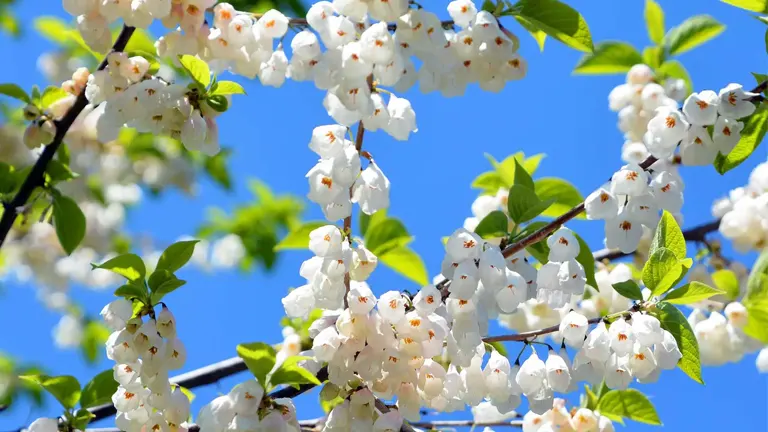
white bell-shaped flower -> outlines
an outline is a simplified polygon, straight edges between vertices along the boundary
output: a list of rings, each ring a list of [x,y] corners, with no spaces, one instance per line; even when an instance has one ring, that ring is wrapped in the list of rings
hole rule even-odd
[[[717,119],[718,107],[720,99],[714,91],[706,90],[699,93],[694,93],[688,96],[683,105],[683,112],[688,120],[692,125],[703,126],[713,125]]]
[[[535,350],[530,357],[523,362],[515,378],[516,382],[522,390],[523,394],[528,396],[536,394],[544,388],[547,373],[545,364],[537,355]]]
[[[755,111],[756,107],[749,99],[758,95],[755,93],[744,91],[742,85],[731,83],[720,91],[718,95],[720,100],[717,108],[719,114],[723,117],[730,119],[737,120],[750,115]]]
[[[568,345],[577,348],[581,347],[584,343],[589,326],[587,318],[583,315],[575,311],[571,311],[561,320],[559,327],[559,331]]]
[[[553,261],[562,262],[574,259],[578,256],[580,249],[580,245],[573,232],[565,227],[561,227],[547,239],[547,244],[550,249],[549,257],[549,261]]]

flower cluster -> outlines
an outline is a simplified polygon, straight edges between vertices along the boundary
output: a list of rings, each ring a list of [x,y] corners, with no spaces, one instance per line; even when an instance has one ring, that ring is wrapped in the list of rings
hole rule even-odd
[[[184,345],[176,336],[176,322],[172,313],[164,305],[161,312],[155,318],[154,311],[146,321],[139,317],[134,317],[132,302],[124,299],[118,299],[104,307],[101,314],[107,326],[113,330],[106,343],[107,357],[115,362],[113,377],[119,385],[111,399],[117,411],[116,424],[124,432],[138,432],[144,430],[165,430],[184,427],[190,412],[190,402],[186,395],[178,388],[172,388],[168,378],[169,371],[182,368],[186,359],[186,351]]]
[[[538,414],[530,410],[523,418],[523,423],[522,428],[523,432],[540,432],[561,430],[563,431],[606,432],[614,432],[614,426],[610,419],[600,414],[598,411],[594,411],[587,408],[581,408],[569,410],[565,407],[566,400],[555,398],[551,409],[542,414]]]
[[[667,79],[663,86],[656,82],[653,70],[645,64],[636,64],[628,71],[625,83],[614,88],[608,96],[610,110],[618,112],[618,127],[624,134],[625,142],[622,148],[622,159],[628,163],[640,163],[649,155],[648,150],[644,144],[644,137],[648,130],[649,122],[657,108],[664,107],[674,109],[678,108],[678,102],[684,98],[686,93],[684,81],[676,79]]]
[[[580,245],[573,232],[563,226],[546,240],[550,250],[548,258],[549,262],[544,264],[539,268],[537,278],[537,299],[548,304],[551,308],[560,308],[572,302],[572,298],[581,296],[585,292],[586,279],[584,267],[576,259],[580,251]]]
[[[660,210],[667,210],[679,219],[683,201],[684,184],[682,178],[673,170],[665,170],[661,167],[650,174],[637,164],[632,163],[624,166],[613,175],[609,184],[604,185],[590,194],[585,200],[586,218],[594,220],[605,220],[605,247],[618,249],[626,254],[636,251],[644,233],[643,227],[654,230],[660,218]]]
[[[768,240],[768,204],[768,162],[763,162],[755,167],[750,175],[748,185],[731,190],[728,197],[717,200],[712,207],[712,215],[721,220],[719,230],[722,235],[731,241],[734,247],[739,251],[745,252],[754,249],[762,249]]]
[[[370,215],[389,206],[389,194],[390,182],[375,162],[371,158],[369,165],[361,172],[360,154],[354,143],[344,138],[348,128],[338,125],[315,127],[309,147],[322,158],[306,175],[309,183],[309,192],[307,196],[310,200],[320,205],[327,220],[333,222],[350,216],[352,211],[352,203],[358,203],[363,212]]]
[[[201,431],[211,432],[238,431],[249,431],[253,430],[264,431],[274,431],[298,432],[300,428],[296,416],[295,406],[290,398],[279,398],[273,399],[265,397],[263,388],[254,378],[234,386],[229,393],[216,398],[201,409],[196,419],[198,425]]]
[[[167,135],[180,140],[186,148],[192,151],[200,151],[208,155],[214,155],[219,152],[218,131],[215,118],[220,112],[210,106],[207,100],[201,100],[198,91],[179,84],[168,84],[158,79],[148,76],[149,62],[142,56],[129,57],[124,52],[114,52],[107,55],[108,65],[106,69],[97,71],[89,76],[85,94],[90,104],[95,107],[91,114],[95,123],[99,141],[108,142],[116,139],[121,129],[126,125],[141,133],[150,133],[156,135]]]
[[[729,302],[722,311],[714,310],[708,313],[701,309],[694,309],[687,319],[693,329],[699,345],[701,364],[706,365],[718,366],[731,362],[739,362],[745,354],[753,353],[765,346],[761,342],[746,335],[743,331],[743,327],[748,323],[748,311],[740,302]]]

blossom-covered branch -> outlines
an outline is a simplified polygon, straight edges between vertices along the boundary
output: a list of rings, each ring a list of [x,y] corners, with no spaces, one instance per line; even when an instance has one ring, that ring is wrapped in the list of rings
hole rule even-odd
[[[62,118],[54,121],[55,129],[55,134],[52,142],[47,145],[24,181],[20,189],[11,201],[3,204],[3,214],[0,220],[0,246],[2,246],[16,219],[23,209],[35,189],[44,186],[46,168],[62,144],[69,129],[88,103],[84,88],[77,97],[74,104]],[[111,52],[123,52],[136,28],[124,25],[113,46]],[[108,64],[106,56],[99,65],[97,70],[104,70]]]

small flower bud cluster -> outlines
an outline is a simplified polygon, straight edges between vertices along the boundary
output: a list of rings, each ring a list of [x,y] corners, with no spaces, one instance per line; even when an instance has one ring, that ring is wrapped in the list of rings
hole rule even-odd
[[[133,317],[133,303],[124,299],[117,299],[103,308],[101,315],[108,327],[113,330],[106,343],[107,357],[115,362],[113,375],[119,386],[111,399],[117,411],[116,424],[123,432],[139,432],[145,430],[173,430],[177,428],[184,428],[190,413],[190,403],[186,395],[178,388],[172,389],[168,379],[169,371],[182,368],[186,359],[186,350],[182,343],[176,336],[176,322],[172,313],[165,306],[156,318],[152,316],[145,321],[138,317]]]
[[[682,178],[673,170],[654,170],[652,175],[636,164],[628,164],[613,174],[610,184],[605,185],[590,194],[585,200],[586,218],[594,220],[605,220],[605,247],[618,249],[625,253],[635,252],[644,234],[643,226],[655,231],[662,210],[667,210],[679,218],[683,202],[683,194],[684,184]]]
[[[523,418],[522,432],[539,432],[553,430],[584,432],[615,432],[614,427],[610,419],[602,415],[597,411],[593,411],[586,408],[573,409],[569,411],[565,406],[566,402],[565,399],[555,398],[551,408],[544,413],[538,414],[533,411],[529,411]]]
[[[96,106],[91,113],[92,121],[96,123],[97,137],[100,142],[108,142],[117,139],[120,129],[125,126],[131,127],[142,133],[151,133],[155,135],[167,135],[180,140],[189,151],[199,151],[212,156],[219,152],[218,131],[215,118],[219,113],[209,106],[207,102],[198,100],[197,92],[179,84],[167,84],[158,79],[146,78],[149,65],[147,60],[139,56],[129,57],[123,52],[112,52],[107,56],[108,64],[106,69],[94,72],[88,78],[85,94],[90,104]]]
[[[714,202],[712,208],[713,216],[721,219],[719,230],[724,237],[732,241],[734,248],[742,253],[755,249],[761,249],[768,244],[768,195],[768,162],[763,162],[755,167],[750,175],[748,185],[731,190],[727,198],[722,198]]]
[[[684,81],[676,79],[667,79],[663,86],[656,82],[654,74],[651,68],[644,64],[637,64],[632,67],[627,74],[625,83],[614,88],[609,95],[609,106],[612,111],[618,112],[618,127],[625,135],[625,142],[622,149],[622,159],[628,163],[640,163],[648,157],[648,150],[644,144],[644,137],[648,130],[650,120],[657,108],[666,107],[674,110],[678,108],[678,102],[684,98],[686,93]]]
[[[549,262],[544,264],[539,268],[537,278],[537,300],[546,303],[553,308],[560,308],[572,302],[574,297],[579,297],[585,292],[586,278],[584,267],[576,259],[580,251],[580,245],[573,232],[564,227],[562,227],[547,239],[547,244],[549,248]]]
[[[722,312],[714,310],[707,315],[703,309],[694,309],[689,316],[688,320],[698,341],[701,361],[703,365],[719,366],[731,362],[739,362],[745,354],[753,353],[763,348],[763,344],[759,341],[748,336],[742,331],[748,320],[748,310],[739,302],[732,302],[727,304]]]
[[[288,317],[307,317],[313,308],[319,308],[329,310],[336,310],[344,307],[345,285],[345,273],[350,275],[352,291],[371,292],[365,281],[377,266],[378,258],[361,244],[353,248],[337,226],[328,225],[313,230],[310,234],[309,248],[316,255],[302,264],[300,273],[308,283],[291,291],[282,301]],[[363,296],[361,301],[366,302],[369,297]]]
[[[201,431],[212,432],[261,430],[266,431],[299,431],[300,429],[296,416],[295,406],[290,398],[279,398],[273,399],[265,396],[263,387],[254,378],[234,386],[229,393],[218,397],[201,408],[196,420]]]
[[[371,159],[368,166],[361,172],[360,155],[354,143],[345,138],[347,128],[340,125],[317,126],[313,132],[309,148],[322,158],[306,175],[309,183],[308,199],[320,205],[327,220],[334,222],[352,215],[352,203],[358,203],[363,212],[370,215],[389,206],[389,194],[390,182],[375,162]]]

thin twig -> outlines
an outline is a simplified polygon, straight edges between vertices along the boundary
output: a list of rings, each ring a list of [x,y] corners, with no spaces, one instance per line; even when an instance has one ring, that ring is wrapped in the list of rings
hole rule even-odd
[[[11,202],[4,205],[4,211],[0,223],[0,247],[7,237],[19,213],[19,209],[25,205],[35,188],[44,186],[44,175],[48,164],[53,158],[64,140],[66,134],[88,103],[84,88],[77,97],[73,106],[67,111],[62,119],[54,121],[56,131],[53,141],[45,147],[41,155],[24,181],[18,192]],[[111,52],[120,52],[124,50],[135,29],[124,25],[112,48]],[[104,70],[108,63],[106,56],[96,70]]]

